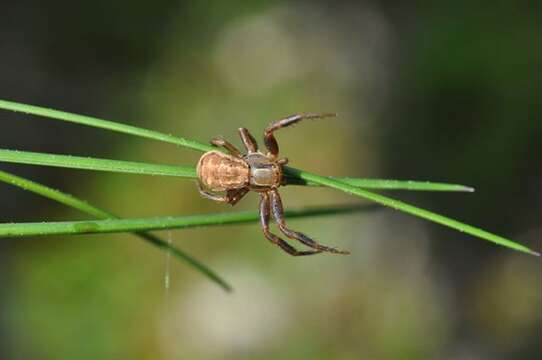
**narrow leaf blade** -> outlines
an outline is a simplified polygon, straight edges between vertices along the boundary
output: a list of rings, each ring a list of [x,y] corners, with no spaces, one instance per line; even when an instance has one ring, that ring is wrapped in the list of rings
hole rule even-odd
[[[3,100],[0,100],[0,109],[2,109],[34,115],[78,124],[107,130],[182,146],[190,149],[204,152],[214,150],[221,150],[207,144],[160,132],[117,122],[72,113],[38,106]],[[425,182],[372,179],[336,178],[341,181],[357,187],[369,189],[390,190],[431,191],[448,191],[471,192],[475,189],[463,185]],[[288,179],[289,184],[306,185],[314,186],[315,184],[293,176]],[[166,171],[165,173],[158,172],[153,175],[169,175]],[[98,170],[91,168],[84,168],[91,170]]]
[[[88,157],[31,152],[14,150],[0,149],[0,162],[16,163],[34,165],[58,167],[89,170],[146,175],[156,175],[192,178],[196,178],[196,171],[194,167],[184,166],[154,164],[137,162],[103,159]]]
[[[151,130],[133,126],[117,122],[61,111],[48,108],[31,105],[4,100],[0,100],[0,109],[2,109],[34,115],[64,121],[104,129],[112,131],[160,141],[169,143],[200,151],[209,151],[213,148],[209,145],[175,136],[166,134]]]
[[[379,204],[385,206],[422,218],[471,235],[511,249],[537,256],[541,255],[523,245],[522,245],[505,238],[489,232],[461,222],[411,205],[406,203],[358,188],[336,180],[289,168],[288,171],[297,174],[300,178],[343,191],[347,193],[359,196]]]
[[[0,237],[19,237],[55,235],[93,234],[106,233],[135,232],[157,230],[180,229],[199,227],[230,225],[249,223],[255,223],[259,221],[259,213],[252,211],[236,212],[194,215],[176,217],[163,217],[128,219],[115,219],[80,221],[50,222],[24,223],[10,223],[0,224]],[[353,205],[355,206],[321,207],[286,211],[285,216],[290,219],[320,216],[330,216],[334,215],[373,211],[380,207],[373,205]]]
[[[359,188],[381,190],[398,190],[421,191],[450,192],[474,192],[474,188],[467,186],[458,184],[440,183],[424,181],[399,180],[377,179],[351,178],[349,177],[329,177],[331,178]],[[320,186],[319,184],[301,179],[292,174],[287,174],[286,179],[286,185],[297,185]]]

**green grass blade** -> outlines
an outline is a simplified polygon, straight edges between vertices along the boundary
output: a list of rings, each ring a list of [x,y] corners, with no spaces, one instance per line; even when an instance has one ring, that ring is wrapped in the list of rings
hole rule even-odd
[[[389,190],[429,191],[454,192],[474,192],[474,188],[463,185],[444,183],[440,183],[420,181],[406,181],[398,180],[376,179],[367,179],[344,177],[328,177],[337,180],[353,186],[366,189]],[[287,184],[294,185],[322,186],[321,185],[292,176],[292,174],[288,174],[286,177]]]
[[[138,162],[123,161],[85,157],[31,152],[12,150],[0,149],[0,162],[5,162],[36,165],[59,167],[78,169],[124,173],[171,176],[190,178],[196,178],[196,173],[195,168],[186,166],[163,165]]]
[[[86,202],[71,195],[24,178],[15,175],[4,171],[0,171],[0,181],[9,184],[45,197],[80,211],[91,216],[98,218],[110,218],[114,216],[105,211],[104,211],[93,206]]]
[[[151,130],[93,117],[87,116],[36,106],[13,102],[4,100],[0,100],[0,109],[9,110],[79,124],[131,135],[186,147],[190,149],[204,152],[218,149],[210,145]],[[368,189],[391,190],[434,191],[471,192],[475,189],[462,185],[437,183],[407,181],[371,179],[335,178],[354,186]],[[298,178],[294,177],[287,180],[290,184],[305,185],[315,185]],[[169,175],[167,174],[154,174],[157,175]]]
[[[47,108],[8,101],[4,100],[0,100],[0,109],[9,110],[69,122],[108,130],[169,143],[200,151],[207,151],[212,150],[212,146],[195,141],[142,128],[111,121],[96,118]]]
[[[130,219],[116,219],[83,221],[26,223],[0,224],[0,237],[20,237],[50,235],[66,235],[149,231],[154,230],[181,229],[205,226],[217,226],[259,222],[259,213],[251,211],[235,212],[184,216],[180,217],[165,217]],[[335,215],[370,211],[380,208],[374,205],[357,205],[353,206],[327,207],[310,208],[297,210],[291,210],[284,212],[287,218],[298,218]]]
[[[189,178],[196,178],[196,171],[194,167],[186,166],[154,164],[138,162],[134,162],[65,155],[41,153],[12,150],[0,149],[0,162],[7,162],[78,169],[147,175],[152,175],[171,176]],[[330,178],[361,188],[368,188],[386,190],[391,190],[446,191],[471,191],[473,189],[462,185],[438,183],[406,181],[370,179],[342,178]],[[287,179],[287,184],[312,185],[319,185],[291,175],[290,173]]]
[[[385,206],[422,218],[471,235],[494,243],[515,250],[533,255],[539,256],[540,254],[520,244],[478,228],[462,223],[458,221],[411,205],[406,203],[361,189],[337,180],[290,168],[287,171],[296,175],[305,180],[340,190],[347,193],[359,196],[379,204]]]
[[[0,100],[0,109],[8,110],[55,119],[108,130],[173,144],[204,152],[217,149],[203,143],[174,136],[147,129],[87,116],[30,105],[2,100]],[[462,185],[424,182],[370,179],[336,178],[353,186],[370,189],[393,190],[438,191],[456,191],[473,192],[472,188]],[[313,184],[308,184],[300,179],[293,178],[289,180],[292,184],[307,185],[315,185]]]
[[[0,170],[0,181],[7,183],[42,196],[50,199],[100,219],[113,219],[117,218],[115,215],[91,205],[86,202],[71,195],[59,191],[35,182]],[[135,235],[154,245],[171,253],[179,259],[187,263],[216,283],[227,291],[231,291],[230,285],[212,270],[202,263],[181,250],[156,236],[152,234],[138,231]]]

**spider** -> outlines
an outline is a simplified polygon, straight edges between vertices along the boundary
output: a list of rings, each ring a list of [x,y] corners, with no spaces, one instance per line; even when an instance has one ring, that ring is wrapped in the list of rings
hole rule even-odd
[[[304,119],[312,119],[336,116],[330,113],[303,113],[292,115],[272,123],[264,130],[264,142],[267,149],[267,153],[260,152],[256,141],[246,128],[240,128],[239,133],[248,154],[243,154],[233,145],[221,137],[216,137],[211,140],[212,145],[224,148],[229,154],[214,150],[203,154],[197,164],[198,190],[202,196],[209,199],[234,205],[250,191],[257,191],[260,195],[260,205],[259,209],[261,226],[265,237],[272,243],[278,246],[284,251],[293,256],[311,255],[326,252],[338,254],[349,254],[349,252],[319,244],[304,234],[288,228],[285,221],[282,202],[278,190],[283,183],[283,166],[288,163],[287,158],[278,158],[279,146],[273,134],[276,130],[293,125]],[[284,240],[271,232],[269,226],[271,213],[281,232],[287,237],[298,241],[313,249],[305,251],[300,251],[293,247]],[[225,191],[224,195],[216,194]]]

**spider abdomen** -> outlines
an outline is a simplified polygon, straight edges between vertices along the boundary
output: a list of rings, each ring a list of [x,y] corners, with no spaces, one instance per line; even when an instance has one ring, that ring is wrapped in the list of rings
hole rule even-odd
[[[248,186],[250,175],[249,165],[243,160],[223,153],[218,151],[211,151],[204,154],[200,159],[197,166],[197,174],[199,179],[204,186],[210,190],[215,191],[223,191],[242,188]]]

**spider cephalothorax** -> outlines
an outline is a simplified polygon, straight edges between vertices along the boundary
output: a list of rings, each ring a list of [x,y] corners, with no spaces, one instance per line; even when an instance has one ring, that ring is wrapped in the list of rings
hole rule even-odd
[[[279,148],[273,132],[279,129],[296,123],[303,119],[319,118],[334,116],[336,114],[317,114],[309,113],[293,115],[272,123],[264,131],[264,142],[268,151],[266,154],[259,152],[257,142],[246,128],[239,128],[240,135],[248,154],[242,154],[234,145],[219,137],[215,138],[210,142],[214,145],[225,148],[229,154],[214,150],[206,153],[201,157],[197,165],[198,185],[200,193],[205,197],[215,201],[224,202],[234,205],[247,193],[252,190],[260,193],[260,216],[261,224],[265,237],[288,253],[295,256],[316,254],[323,252],[328,252],[340,254],[348,254],[349,252],[340,250],[319,244],[302,233],[291,230],[286,226],[281,198],[277,190],[283,182],[283,166],[288,162],[286,158],[278,158]],[[295,239],[314,250],[298,251],[282,239],[270,232],[269,227],[270,216],[271,212],[281,232],[289,238]],[[225,195],[216,194],[216,192],[225,192]]]

